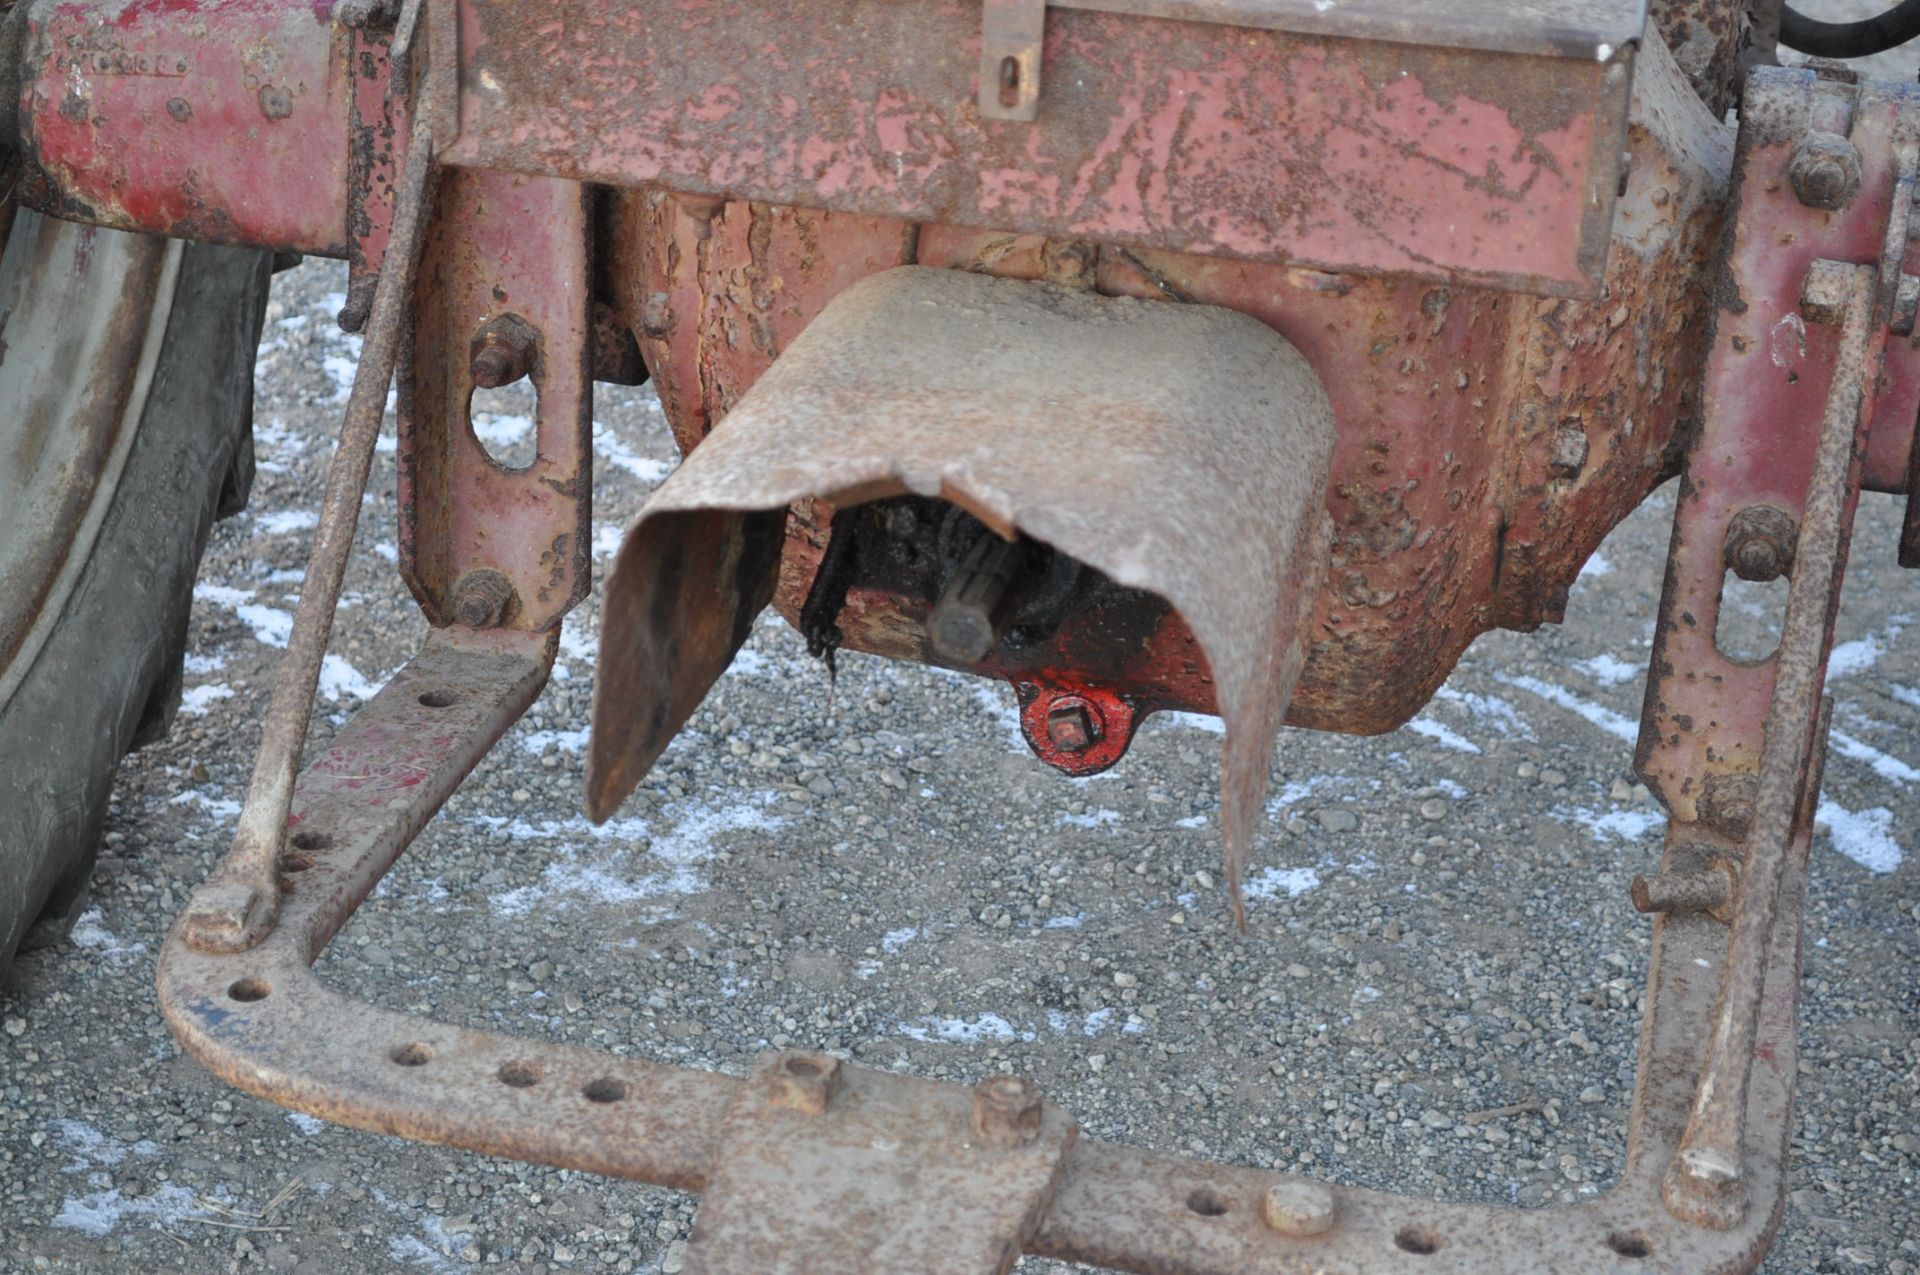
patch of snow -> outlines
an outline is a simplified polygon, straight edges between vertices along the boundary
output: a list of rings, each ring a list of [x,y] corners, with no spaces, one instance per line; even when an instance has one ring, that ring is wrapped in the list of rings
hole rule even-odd
[[[364,700],[370,699],[378,692],[381,684],[369,680],[342,657],[330,653],[324,656],[318,680],[318,691],[336,703],[345,698]]]
[[[194,805],[222,821],[236,819],[241,810],[240,802],[213,797],[197,789],[189,789],[174,796],[169,803],[175,805]]]
[[[1887,807],[1877,807],[1855,812],[1823,798],[1817,807],[1816,822],[1826,824],[1835,850],[1871,872],[1881,876],[1895,871],[1904,859],[1904,850],[1894,839],[1892,833],[1893,814]]]
[[[543,755],[551,744],[562,751],[576,754],[583,751],[588,741],[589,731],[586,727],[575,730],[563,730],[545,729],[531,732],[521,739],[520,745],[525,752],[535,755]]]
[[[1407,729],[1434,740],[1443,747],[1454,750],[1477,755],[1483,753],[1480,747],[1443,724],[1430,718],[1422,716],[1413,719],[1407,723]]]
[[[1101,809],[1084,814],[1062,814],[1057,817],[1057,824],[1092,828],[1120,822],[1121,816],[1119,812],[1109,809]]]
[[[232,688],[224,683],[211,683],[187,688],[182,694],[179,711],[191,716],[206,715],[214,702],[230,698],[234,695]]]
[[[1645,670],[1640,666],[1621,660],[1609,654],[1604,653],[1584,660],[1574,661],[1571,666],[1602,685],[1613,686],[1637,679],[1643,675]]]
[[[931,1015],[925,1016],[913,1024],[902,1023],[896,1028],[899,1034],[921,1042],[939,1041],[958,1044],[975,1044],[984,1041],[1014,1042],[1035,1040],[1035,1032],[1019,1031],[998,1014],[984,1013],[971,1020]]]
[[[1244,884],[1244,897],[1249,901],[1266,900],[1282,893],[1291,898],[1295,898],[1321,885],[1321,878],[1314,868],[1308,867],[1287,869],[1267,867],[1247,878]]]
[[[318,525],[318,513],[308,510],[276,510],[254,514],[253,523],[258,532],[268,535],[277,535],[310,530]]]
[[[1493,730],[1504,737],[1528,740],[1535,738],[1532,727],[1509,700],[1493,695],[1459,690],[1449,685],[1442,685],[1435,694],[1437,699],[1460,706],[1472,716],[1477,723]]]
[[[288,1121],[292,1124],[303,1134],[309,1136],[317,1135],[328,1128],[327,1122],[301,1112],[290,1111],[286,1113]]]
[[[1603,811],[1574,806],[1558,806],[1549,811],[1550,816],[1561,822],[1576,824],[1587,829],[1598,840],[1614,840],[1636,842],[1665,825],[1665,814],[1649,810],[1633,809],[1618,809]]]
[[[75,922],[70,935],[71,940],[76,946],[93,951],[112,959],[125,960],[139,956],[148,949],[144,942],[124,942],[105,927],[102,910],[97,906],[87,908]]]
[[[882,951],[888,954],[896,953],[909,942],[919,936],[918,928],[904,927],[889,932],[882,937],[881,946]]]
[[[1175,711],[1155,714],[1152,720],[1154,730],[1167,730],[1190,729],[1223,736],[1225,732],[1225,723],[1220,717],[1213,715]]]
[[[650,485],[659,483],[677,466],[677,461],[662,461],[643,456],[617,435],[611,428],[596,420],[592,427],[592,439],[595,452],[600,458],[627,471],[642,482]]]
[[[1529,692],[1578,715],[1602,730],[1628,743],[1635,743],[1638,735],[1638,723],[1607,707],[1577,696],[1560,686],[1526,675],[1494,673],[1495,680]]]
[[[59,1211],[48,1223],[54,1228],[76,1230],[94,1238],[104,1238],[125,1221],[141,1221],[155,1229],[164,1229],[200,1212],[193,1192],[187,1188],[165,1183],[146,1196],[129,1199],[113,1188],[97,1191],[87,1195],[65,1197]]]
[[[1854,760],[1866,761],[1879,777],[1904,786],[1920,779],[1920,771],[1906,762],[1839,730],[1830,730],[1830,742],[1841,755]]]
[[[1612,565],[1600,552],[1595,551],[1587,560],[1580,570],[1578,579],[1595,578],[1607,575],[1613,570]]]

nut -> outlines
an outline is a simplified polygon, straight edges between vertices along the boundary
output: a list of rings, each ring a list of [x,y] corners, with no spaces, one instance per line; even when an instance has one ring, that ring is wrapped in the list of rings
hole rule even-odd
[[[1063,697],[1055,702],[1048,712],[1047,727],[1048,738],[1054,748],[1067,753],[1085,752],[1100,736],[1100,723],[1097,714],[1084,698],[1074,697]]]
[[[762,1069],[768,1083],[770,1104],[817,1116],[825,1113],[840,1085],[842,1066],[839,1059],[829,1054],[800,1051],[790,1051],[773,1057]]]
[[[517,382],[533,370],[539,336],[537,330],[516,315],[508,314],[492,318],[477,331],[470,344],[470,371],[474,385],[481,388],[497,388]]]
[[[1334,1225],[1336,1204],[1331,1187],[1307,1178],[1288,1176],[1268,1187],[1261,1200],[1262,1217],[1268,1227],[1283,1235],[1301,1238],[1323,1234]]]
[[[1725,564],[1742,580],[1764,583],[1779,579],[1791,570],[1797,547],[1797,523],[1791,515],[1776,507],[1768,505],[1752,505],[1741,509],[1728,521],[1723,550]]]
[[[973,1090],[971,1126],[976,1138],[992,1146],[1010,1148],[1030,1143],[1038,1136],[1044,1112],[1044,1104],[1037,1086],[1027,1079],[1006,1074],[983,1079]]]
[[[1814,131],[1806,135],[1794,150],[1788,165],[1788,177],[1796,195],[1803,205],[1826,210],[1837,210],[1845,206],[1858,190],[1861,182],[1861,161],[1857,150],[1849,139],[1830,132]]]
[[[1562,423],[1556,430],[1552,441],[1548,464],[1551,473],[1557,477],[1568,479],[1577,478],[1583,471],[1589,457],[1590,445],[1585,431],[1577,420],[1569,420]]]
[[[1853,295],[1855,267],[1846,263],[1822,258],[1812,263],[1802,284],[1800,303],[1802,315],[1810,322],[1826,325],[1837,325],[1844,321],[1846,307]]]
[[[517,600],[517,594],[511,583],[503,573],[490,568],[483,568],[465,573],[455,587],[454,613],[458,622],[469,628],[482,629],[496,627],[508,616]]]

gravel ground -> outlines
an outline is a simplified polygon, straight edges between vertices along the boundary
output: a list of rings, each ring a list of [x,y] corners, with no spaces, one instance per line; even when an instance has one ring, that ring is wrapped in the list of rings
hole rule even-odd
[[[1201,718],[1160,719],[1109,775],[1075,783],[1029,757],[1004,688],[934,671],[844,655],[836,688],[771,616],[618,821],[597,832],[578,813],[597,604],[569,619],[554,684],[449,804],[322,962],[344,991],[436,1017],[740,1072],[766,1047],[826,1047],[868,1064],[963,1081],[1004,1067],[1033,1077],[1094,1135],[1449,1199],[1547,1204],[1603,1191],[1620,1169],[1649,927],[1626,903],[1626,882],[1657,859],[1661,816],[1630,776],[1630,750],[1671,511],[1670,488],[1616,531],[1579,581],[1565,627],[1483,637],[1433,704],[1405,730],[1375,740],[1287,733],[1252,877],[1251,934],[1233,931],[1218,881],[1217,732]],[[218,527],[197,586],[185,707],[172,736],[124,765],[89,910],[67,946],[23,956],[0,989],[0,1270],[387,1271],[679,1269],[695,1201],[669,1192],[394,1141],[295,1116],[227,1089],[178,1053],[152,1005],[151,961],[170,918],[227,847],[286,630],[358,341],[336,332],[341,267],[312,262],[279,278],[258,373],[259,476],[251,511]],[[1920,1271],[1920,649],[1920,591],[1891,562],[1900,507],[1878,497],[1865,502],[1835,660],[1836,725],[1812,866],[1801,1085],[1788,1216],[1766,1271]],[[391,439],[378,459],[322,689],[317,743],[406,659],[424,627],[395,577]],[[604,569],[623,525],[674,462],[651,392],[600,387],[595,565]],[[505,394],[479,423],[494,446],[526,445],[526,404]],[[1466,1115],[1525,1102],[1531,1112],[1469,1124]]]

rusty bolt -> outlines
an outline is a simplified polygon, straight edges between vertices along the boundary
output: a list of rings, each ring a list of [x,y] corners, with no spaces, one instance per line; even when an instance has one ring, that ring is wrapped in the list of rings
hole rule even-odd
[[[456,584],[454,610],[457,621],[470,628],[485,629],[497,626],[507,617],[518,597],[511,583],[503,573],[488,567],[465,573]]]
[[[515,383],[530,373],[537,351],[538,331],[517,316],[509,314],[495,317],[482,326],[473,338],[470,347],[470,369],[474,386],[482,388],[496,388]]]
[[[1038,1135],[1042,1120],[1044,1104],[1037,1086],[1027,1079],[1006,1074],[983,1079],[973,1090],[971,1125],[975,1138],[992,1146],[1010,1148],[1031,1143]]]
[[[1568,479],[1577,478],[1583,471],[1589,456],[1589,442],[1584,430],[1578,421],[1570,420],[1559,425],[1553,437],[1549,459],[1549,469],[1557,477]]]
[[[1812,263],[1802,284],[1800,303],[1802,315],[1810,322],[1826,325],[1838,325],[1843,321],[1848,302],[1853,293],[1853,275],[1856,268],[1848,263],[1827,259],[1818,259]]]
[[[1091,747],[1101,734],[1101,725],[1097,711],[1084,699],[1074,696],[1057,699],[1048,711],[1047,724],[1048,738],[1054,748],[1065,753],[1080,753]]]
[[[791,1109],[815,1116],[824,1115],[840,1085],[842,1067],[839,1059],[829,1054],[798,1051],[790,1051],[776,1056],[765,1070],[769,1085],[769,1100],[772,1105]]]
[[[390,11],[386,0],[341,0],[334,10],[334,17],[342,26],[357,30],[376,24],[388,16]]]
[[[1281,1179],[1269,1187],[1262,1198],[1261,1209],[1263,1219],[1270,1228],[1283,1235],[1302,1238],[1323,1234],[1332,1228],[1335,1218],[1335,1199],[1330,1186],[1306,1178],[1290,1176]]]
[[[1779,579],[1791,570],[1797,547],[1797,523],[1791,515],[1771,505],[1752,505],[1741,509],[1729,521],[1723,545],[1724,562],[1741,580],[1764,583]]]
[[[1717,913],[1726,907],[1732,898],[1733,884],[1728,866],[1723,862],[1718,862],[1698,871],[1664,873],[1636,876],[1631,884],[1630,892],[1633,908],[1642,913]]]
[[[1720,774],[1708,775],[1697,803],[1699,820],[1723,835],[1734,838],[1743,838],[1750,824],[1758,785],[1757,776],[1750,774]]]
[[[1858,190],[1861,182],[1861,161],[1857,150],[1849,139],[1830,132],[1814,131],[1803,138],[1794,150],[1788,165],[1788,177],[1796,195],[1803,205],[1826,210],[1837,210],[1845,206]]]

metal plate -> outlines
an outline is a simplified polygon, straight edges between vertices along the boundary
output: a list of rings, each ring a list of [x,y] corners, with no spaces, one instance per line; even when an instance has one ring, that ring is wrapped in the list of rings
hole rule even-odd
[[[1558,31],[1547,4],[1507,19],[1509,52],[1447,43],[1445,9],[1411,24],[1373,3],[1336,38],[1260,27],[1068,9],[1049,11],[1036,123],[983,119],[978,109],[982,11],[978,3],[812,0],[804,6],[574,0],[531,6],[508,0],[461,0],[460,134],[448,162],[849,212],[1087,239],[1367,274],[1403,274],[1561,294],[1592,294],[1604,262],[1625,137],[1635,6],[1607,7],[1608,21]],[[1293,23],[1303,7],[1213,5],[1182,12]]]

